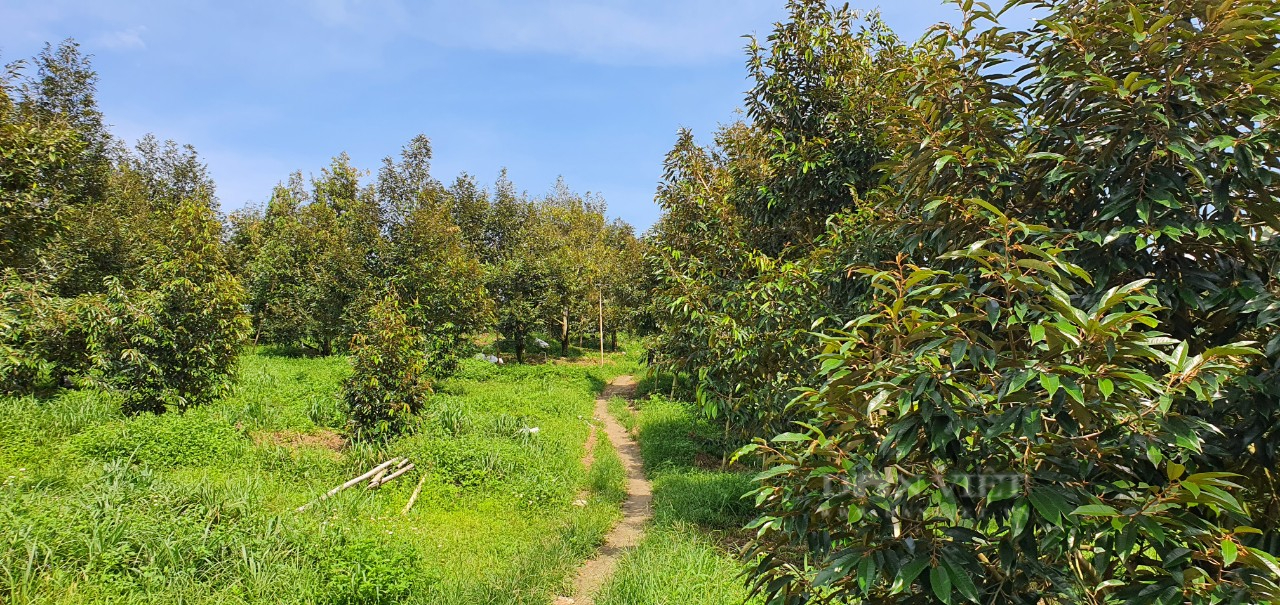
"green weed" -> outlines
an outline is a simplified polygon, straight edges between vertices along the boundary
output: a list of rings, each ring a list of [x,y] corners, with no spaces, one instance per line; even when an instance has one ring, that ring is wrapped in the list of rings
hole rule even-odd
[[[735,472],[719,472],[703,470],[668,471],[658,475],[653,482],[655,520],[659,523],[689,522],[704,527],[729,530],[737,530],[750,520],[753,512],[752,501],[742,496],[753,488],[749,475]]]
[[[209,464],[236,458],[244,452],[247,442],[243,434],[203,409],[195,408],[184,412],[173,412],[161,415],[145,413],[95,426],[78,434],[68,442],[71,451],[104,461],[125,460],[153,467]]]
[[[296,438],[343,430],[347,422],[340,406],[340,385],[351,369],[345,357],[295,358],[265,353],[244,355],[233,392],[206,406],[183,413],[123,417],[115,396],[91,389],[60,391],[48,397],[0,397],[0,603],[392,603],[469,604],[482,602],[543,604],[598,545],[617,518],[624,474],[618,457],[603,442],[590,473],[580,467],[594,396],[610,378],[635,366],[633,360],[619,355],[611,365],[496,366],[464,360],[459,375],[440,384],[403,436],[377,443],[347,443],[337,448]],[[378,490],[352,489],[298,514],[292,510],[392,455],[412,458],[418,469]],[[423,493],[408,516],[399,512],[424,474]],[[581,490],[592,493],[585,508],[572,505]]]

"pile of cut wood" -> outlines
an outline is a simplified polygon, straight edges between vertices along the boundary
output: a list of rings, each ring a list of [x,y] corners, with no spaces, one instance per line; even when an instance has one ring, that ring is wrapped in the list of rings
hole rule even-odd
[[[371,490],[376,489],[414,469],[415,465],[407,458],[395,457],[380,464],[366,472],[330,490],[319,498],[298,508],[296,512],[301,512],[318,502],[323,501],[345,490],[367,481],[366,489]],[[424,473],[403,511],[402,514],[409,512],[417,498],[426,479],[426,474]]]

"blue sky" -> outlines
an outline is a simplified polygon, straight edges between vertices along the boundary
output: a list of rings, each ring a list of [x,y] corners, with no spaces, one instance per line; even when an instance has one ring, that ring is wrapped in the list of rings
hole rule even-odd
[[[0,60],[6,62],[35,55],[45,43],[72,37],[80,42],[100,74],[99,103],[114,133],[131,141],[147,133],[195,146],[210,167],[224,211],[264,201],[274,184],[295,170],[314,173],[344,150],[358,167],[371,170],[419,132],[431,137],[435,154],[432,174],[446,183],[464,169],[490,185],[504,165],[518,187],[536,195],[547,192],[560,174],[572,189],[602,194],[611,213],[645,230],[660,214],[652,199],[661,171],[661,161],[680,127],[690,127],[705,141],[718,124],[732,120],[747,88],[743,34],[765,34],[785,13],[783,0],[525,1],[298,0],[105,2],[92,0],[6,0],[0,7]],[[931,23],[954,19],[956,10],[938,0],[891,0],[880,4],[853,2],[854,9],[880,8],[887,22],[907,39],[916,39]]]

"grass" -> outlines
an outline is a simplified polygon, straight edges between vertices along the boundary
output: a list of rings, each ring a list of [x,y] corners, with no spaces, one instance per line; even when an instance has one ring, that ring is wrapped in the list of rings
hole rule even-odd
[[[683,523],[658,524],[650,530],[639,547],[625,556],[617,570],[596,601],[597,605],[742,605],[746,599],[746,592],[739,577],[740,564],[699,527]]]
[[[635,412],[618,398],[610,402],[610,411],[628,430],[637,433],[646,472],[653,484],[654,523],[638,547],[624,556],[614,576],[606,584],[596,601],[598,605],[676,604],[729,605],[760,602],[749,599],[741,574],[742,566],[732,543],[740,540],[740,528],[751,518],[751,503],[741,497],[752,488],[749,473],[702,468],[698,464],[723,459],[718,430],[702,420],[692,406],[655,394],[638,400]]]
[[[616,455],[603,439],[589,472],[580,467],[594,395],[609,379],[634,367],[632,358],[614,354],[612,365],[495,366],[467,359],[457,376],[443,382],[408,434],[385,443],[333,447],[346,421],[340,401],[341,382],[350,370],[345,358],[292,358],[265,350],[243,356],[235,393],[205,408],[159,416],[122,417],[116,397],[97,390],[66,390],[44,398],[0,398],[0,603],[547,603],[617,519],[624,474]],[[391,456],[408,456],[419,468],[376,492],[353,488],[300,514],[292,511],[330,488]],[[399,514],[412,489],[425,474],[424,490],[410,515]],[[586,506],[574,506],[585,492]]]
[[[600,430],[597,434],[598,440],[595,447],[594,461],[589,472],[588,481],[592,494],[604,501],[618,505],[625,499],[627,483],[626,470],[620,457],[604,432]]]

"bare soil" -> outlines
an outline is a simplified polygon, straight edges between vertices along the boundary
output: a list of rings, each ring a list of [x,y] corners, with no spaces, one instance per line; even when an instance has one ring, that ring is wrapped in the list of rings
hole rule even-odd
[[[603,424],[605,433],[615,448],[625,468],[627,477],[627,494],[622,506],[622,519],[610,532],[595,557],[583,564],[573,584],[573,594],[557,597],[554,605],[592,605],[596,594],[612,574],[620,558],[625,552],[639,544],[645,528],[652,516],[652,491],[650,483],[644,476],[639,447],[620,423],[608,413],[608,401],[616,396],[631,399],[637,386],[632,376],[620,376],[608,385],[595,401],[595,418]],[[594,430],[590,446],[594,449]],[[594,458],[593,453],[588,449],[588,457]]]
[[[251,437],[255,443],[260,445],[269,444],[288,448],[294,450],[308,447],[325,449],[339,453],[346,444],[345,440],[336,432],[325,429],[321,429],[313,433],[302,433],[295,431],[258,432],[252,434]]]

